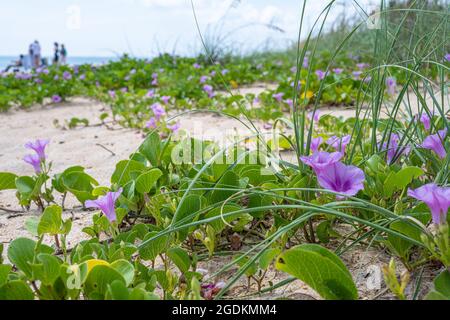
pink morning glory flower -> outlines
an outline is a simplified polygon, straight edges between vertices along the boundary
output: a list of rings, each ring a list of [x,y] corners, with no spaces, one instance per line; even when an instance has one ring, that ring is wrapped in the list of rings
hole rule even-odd
[[[67,71],[66,70],[63,74],[63,79],[66,80],[70,80],[72,77],[71,73]]]
[[[163,96],[162,95],[161,100],[164,104],[166,104],[170,101],[171,97],[169,96]]]
[[[116,96],[116,94],[114,90],[109,90],[108,93],[110,97],[110,98],[114,99]]]
[[[352,196],[356,195],[359,191],[364,189],[364,184],[365,176],[363,171],[356,166],[346,165],[340,162],[336,162],[331,165],[326,166],[320,170],[316,171],[318,182],[321,187],[325,189],[344,194],[348,196]],[[335,197],[338,199],[343,199],[343,196],[339,195]]]
[[[293,100],[291,99],[287,99],[283,101],[291,108],[293,108]]]
[[[103,212],[110,222],[116,221],[117,219],[115,211],[115,203],[121,194],[122,192],[122,188],[121,188],[116,192],[109,192],[104,196],[100,197],[96,200],[87,200],[85,203],[85,207],[88,208],[97,208],[101,210]]]
[[[159,120],[162,116],[166,114],[165,111],[164,107],[157,103],[155,103],[149,108],[151,108],[157,120]]]
[[[431,120],[427,113],[422,113],[422,115],[420,117],[420,121],[424,126],[424,127],[427,131],[430,130],[431,126]]]
[[[304,57],[303,63],[302,65],[304,69],[305,67],[305,69],[309,67],[309,59],[308,57]]]
[[[41,173],[41,160],[39,156],[40,155],[34,154],[30,155],[28,155],[24,156],[23,160],[27,163],[33,166],[34,169],[37,174]]]
[[[414,190],[409,189],[407,195],[425,203],[430,209],[432,215],[432,219],[433,223],[438,224],[445,223],[449,207],[450,207],[450,187],[440,187],[433,183],[429,183],[418,188]]]
[[[323,142],[323,138],[322,137],[318,137],[316,138],[312,138],[311,141],[310,148],[313,153],[316,153],[318,150],[320,146]]]
[[[321,152],[316,152],[314,153],[310,156],[301,156],[300,159],[303,163],[313,168],[313,169],[316,173],[323,169],[324,169],[341,160],[343,156],[343,153],[339,152],[327,153],[329,152],[319,151]]]
[[[209,98],[211,98],[215,96],[215,94],[213,90],[213,87],[210,85],[204,85],[203,88],[203,90],[207,93]]]
[[[146,128],[150,128],[153,129],[157,127],[157,121],[155,117],[151,117],[148,122],[147,122],[145,126]]]
[[[31,150],[35,151],[38,156],[40,160],[44,160],[46,158],[45,153],[45,149],[47,145],[48,145],[50,141],[47,139],[38,139],[34,141],[30,141],[25,144],[25,148],[31,149]]]
[[[407,154],[411,151],[409,146],[404,146],[400,147],[398,144],[400,137],[396,134],[395,133],[390,136],[388,147],[386,142],[382,145],[381,151],[387,151],[387,164],[391,164],[395,157],[400,155],[403,154]]]
[[[357,66],[360,70],[361,68],[361,70],[366,68],[367,66],[367,64],[365,63],[358,63]]]
[[[326,76],[326,73],[324,71],[320,70],[316,70],[315,74],[316,74],[319,80],[323,80]]]
[[[313,111],[309,113],[308,114],[308,118],[309,120],[313,120],[314,122],[318,122],[320,118],[320,110],[316,110],[314,111]]]
[[[282,100],[284,93],[275,93],[277,94],[273,94],[272,96],[276,101],[281,102],[282,102]]]
[[[396,84],[396,79],[393,77],[388,77],[386,80],[387,91],[390,96],[393,96],[395,94],[396,88],[397,82]]]
[[[445,139],[447,135],[447,130],[446,128],[442,130],[439,130],[437,134],[431,135],[425,138],[422,144],[422,148],[429,149],[433,151],[443,160],[446,156],[446,151],[443,142]]]
[[[350,143],[351,137],[350,135],[347,135],[339,139],[337,136],[332,136],[332,137],[328,139],[326,143],[331,146],[337,151],[340,152],[345,153],[345,149],[348,144]]]
[[[52,102],[55,103],[59,103],[63,100],[62,99],[59,95],[53,95],[52,98]]]
[[[167,125],[167,128],[174,133],[175,133],[180,129],[181,125],[179,122],[174,123],[176,124],[171,125]]]
[[[353,72],[352,73],[352,74],[355,80],[359,80],[363,72],[361,71],[355,71]]]

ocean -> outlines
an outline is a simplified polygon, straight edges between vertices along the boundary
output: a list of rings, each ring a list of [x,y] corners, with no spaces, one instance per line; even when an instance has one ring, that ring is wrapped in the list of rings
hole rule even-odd
[[[110,61],[115,61],[119,59],[118,57],[73,57],[69,56],[67,59],[67,63],[70,65],[79,65],[87,63],[93,64],[97,64],[106,63]],[[14,61],[19,59],[19,57],[9,56],[0,56],[0,70],[4,70],[7,66],[13,63]],[[48,61],[51,62],[51,58],[47,57]]]

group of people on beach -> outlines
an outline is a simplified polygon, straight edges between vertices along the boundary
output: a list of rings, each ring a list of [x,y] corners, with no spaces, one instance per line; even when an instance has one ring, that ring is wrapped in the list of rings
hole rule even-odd
[[[47,59],[42,57],[41,50],[40,42],[36,40],[30,44],[28,48],[28,55],[20,54],[19,59],[5,69],[7,71],[12,68],[16,69],[21,68],[26,70],[39,68],[39,67],[48,65]],[[65,45],[54,42],[54,52],[52,60],[52,65],[66,64],[67,60],[67,51]]]

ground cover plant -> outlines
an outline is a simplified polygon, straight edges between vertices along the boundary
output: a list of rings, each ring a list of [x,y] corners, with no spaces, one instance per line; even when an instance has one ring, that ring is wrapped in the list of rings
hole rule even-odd
[[[368,17],[339,31],[340,41],[334,44],[333,50],[326,49],[328,35],[322,28],[335,1],[329,1],[305,40],[289,52],[220,58],[207,51],[201,59],[164,55],[149,61],[124,56],[119,61],[100,66],[48,67],[29,73],[3,74],[0,78],[0,109],[27,108],[37,103],[57,105],[74,96],[87,96],[103,102],[111,108],[100,117],[102,121],[142,130],[146,135],[137,151],[117,163],[108,185],[101,185],[77,163],[60,172],[53,172],[51,159],[45,153],[54,141],[49,137],[31,141],[23,147],[30,153],[22,159],[33,167],[34,175],[27,176],[12,172],[0,172],[0,190],[15,190],[17,200],[23,208],[38,207],[42,214],[25,222],[31,236],[14,239],[5,249],[0,245],[0,299],[227,299],[238,281],[247,279],[247,297],[256,297],[300,279],[323,299],[361,299],[353,274],[341,257],[359,246],[385,252],[392,258],[382,269],[385,287],[398,299],[450,299],[449,161],[448,54],[448,5],[419,1],[381,3],[380,28],[367,31],[366,24]],[[213,112],[245,124],[253,134],[224,145],[212,140],[195,138],[186,134],[178,121],[181,114],[198,110]],[[63,218],[66,196],[74,197],[92,218],[92,223],[82,230],[89,238],[69,247],[66,240],[72,229],[72,218]],[[354,107],[354,116],[346,119],[320,113],[323,106]],[[261,92],[242,95],[233,90],[253,83],[273,83],[272,87]],[[217,257],[228,257],[212,275],[201,267]],[[425,268],[433,271],[432,285],[424,291],[422,274]],[[275,284],[266,278],[271,269],[281,272],[287,276]],[[87,119],[71,119],[70,127],[88,125]],[[351,48],[358,37],[365,39],[361,52]],[[286,150],[294,154],[293,161],[282,160]],[[261,120],[269,132],[262,132],[254,123]],[[300,29],[306,13],[301,6]],[[399,274],[399,263],[405,271]]]

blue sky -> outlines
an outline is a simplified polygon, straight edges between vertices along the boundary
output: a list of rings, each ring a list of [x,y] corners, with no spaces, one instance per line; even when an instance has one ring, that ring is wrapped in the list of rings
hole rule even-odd
[[[190,0],[17,0],[2,0],[0,6],[2,17],[0,21],[0,55],[17,55],[26,51],[29,43],[35,39],[40,40],[44,55],[51,55],[53,41],[65,43],[71,56],[107,56],[126,52],[138,56],[147,56],[162,52],[176,52],[182,54],[193,54],[201,49]],[[234,33],[226,40],[242,50],[260,47],[269,42],[271,46],[282,46],[297,38],[298,26],[302,0],[193,0],[201,30],[222,30],[222,34],[242,26],[247,26]],[[306,26],[310,26],[328,0],[308,0],[307,22]],[[262,24],[273,24],[283,29],[284,33],[268,29]],[[342,11],[342,7],[338,7],[332,12],[330,21]],[[353,9],[350,3],[346,11],[351,14]],[[358,0],[363,4],[369,0]]]

